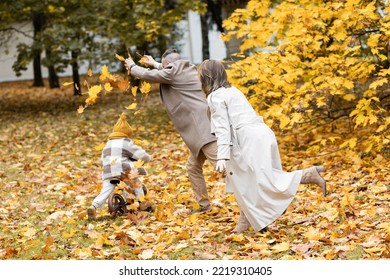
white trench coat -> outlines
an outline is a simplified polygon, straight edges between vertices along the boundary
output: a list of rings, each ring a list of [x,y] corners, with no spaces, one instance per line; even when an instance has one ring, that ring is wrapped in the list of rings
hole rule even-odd
[[[293,199],[300,183],[303,171],[283,172],[276,138],[273,132],[264,122],[262,117],[258,116],[241,91],[234,87],[220,88],[209,95],[207,99],[211,114],[211,129],[217,138],[218,152],[217,159],[226,159],[227,180],[230,184],[239,207],[244,213],[254,230],[259,231],[277,219],[286,209]]]

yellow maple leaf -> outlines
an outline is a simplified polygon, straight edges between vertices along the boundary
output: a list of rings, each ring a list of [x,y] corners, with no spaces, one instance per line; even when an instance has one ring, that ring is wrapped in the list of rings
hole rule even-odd
[[[132,103],[132,104],[126,107],[126,109],[131,110],[135,109],[137,107],[137,103]]]
[[[103,65],[99,79],[102,81],[110,77],[110,72],[109,74],[108,67],[105,65]]]
[[[102,90],[102,86],[100,85],[96,85],[89,88],[88,93],[89,97],[86,99],[86,103],[91,105],[95,103],[98,97],[98,95],[101,91]]]
[[[108,235],[106,234],[102,234],[100,235],[99,235],[96,241],[97,244],[100,245],[113,245],[113,241],[112,241],[108,239]]]
[[[150,92],[151,88],[151,84],[147,82],[143,81],[140,88],[141,93],[146,94],[148,94]]]
[[[109,82],[106,82],[104,85],[104,89],[108,92],[112,91],[113,88]]]
[[[124,57],[117,54],[115,54],[115,56],[118,60],[123,61],[125,61],[125,58]]]
[[[73,236],[75,232],[75,231],[72,227],[69,232],[63,232],[63,234],[62,234],[64,238],[69,238],[73,237]]]
[[[139,63],[145,66],[149,66],[149,64],[147,63],[149,60],[146,56],[142,56],[142,57],[139,61]]]
[[[290,119],[284,115],[282,115],[281,118],[279,127],[281,128],[279,129],[283,129],[290,123]]]
[[[92,70],[93,69],[89,68],[87,74],[90,78],[93,74],[92,71]]]

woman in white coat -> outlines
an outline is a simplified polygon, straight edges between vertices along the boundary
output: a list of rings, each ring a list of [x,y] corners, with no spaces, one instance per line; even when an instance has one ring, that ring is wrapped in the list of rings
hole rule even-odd
[[[233,231],[240,232],[252,226],[255,231],[259,231],[277,219],[284,212],[295,196],[299,184],[317,184],[326,196],[326,182],[319,173],[325,170],[322,166],[314,166],[308,169],[289,172],[283,172],[276,138],[273,132],[264,122],[262,117],[258,116],[241,91],[230,85],[227,79],[227,75],[222,63],[215,60],[205,60],[199,67],[199,76],[203,89],[206,94],[211,116],[211,131],[216,135],[218,149],[216,171],[225,172],[230,183],[240,210],[239,222]]]

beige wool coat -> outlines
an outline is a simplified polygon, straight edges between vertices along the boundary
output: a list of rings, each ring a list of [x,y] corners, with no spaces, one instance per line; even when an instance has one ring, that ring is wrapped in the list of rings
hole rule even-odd
[[[162,101],[169,116],[182,138],[194,156],[198,157],[200,151],[203,146],[211,142],[216,140],[215,136],[211,134],[210,121],[207,114],[208,110],[207,99],[201,88],[201,84],[198,78],[197,67],[186,60],[179,60],[169,64],[164,69],[150,69],[138,66],[131,67],[131,75],[146,81],[160,83],[160,92]]]

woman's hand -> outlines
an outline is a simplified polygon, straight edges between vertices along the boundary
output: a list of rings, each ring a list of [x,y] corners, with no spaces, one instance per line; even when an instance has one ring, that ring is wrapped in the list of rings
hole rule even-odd
[[[227,172],[226,171],[226,160],[218,160],[216,166],[216,171],[223,173]]]

